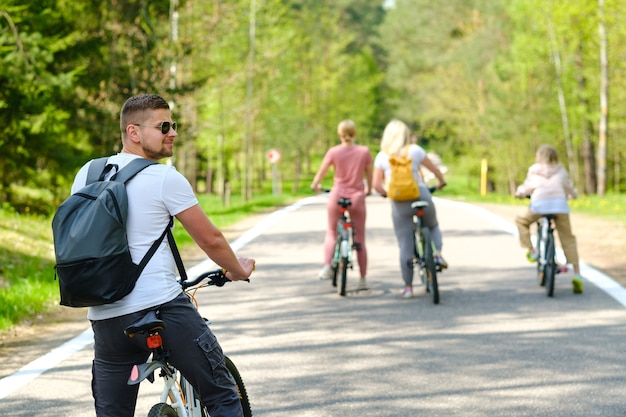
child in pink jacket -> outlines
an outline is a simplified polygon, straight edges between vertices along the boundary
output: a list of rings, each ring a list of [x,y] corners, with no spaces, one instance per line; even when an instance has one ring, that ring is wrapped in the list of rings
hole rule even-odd
[[[536,262],[536,254],[530,239],[530,225],[534,223],[545,214],[555,214],[555,225],[567,262],[572,264],[575,274],[572,280],[574,293],[582,293],[583,287],[580,273],[576,239],[572,233],[569,215],[570,211],[568,199],[577,197],[577,193],[566,170],[558,161],[558,154],[554,147],[547,145],[541,145],[536,152],[536,162],[529,167],[525,181],[516,189],[516,196],[523,197],[530,195],[530,205],[525,214],[516,217],[516,222],[519,232],[519,238],[521,247],[528,249],[527,258],[532,262]]]

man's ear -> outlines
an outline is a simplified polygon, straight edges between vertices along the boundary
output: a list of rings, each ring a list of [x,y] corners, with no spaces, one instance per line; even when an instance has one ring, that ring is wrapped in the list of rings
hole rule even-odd
[[[137,143],[140,141],[139,132],[138,133],[139,126],[137,126],[133,124],[129,124],[126,128],[126,137],[131,141],[135,143]]]

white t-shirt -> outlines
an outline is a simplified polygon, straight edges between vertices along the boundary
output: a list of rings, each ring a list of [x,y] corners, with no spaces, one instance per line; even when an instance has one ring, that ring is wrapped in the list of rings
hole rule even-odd
[[[416,144],[411,144],[406,155],[412,159],[412,170],[413,176],[418,184],[421,186],[425,186],[421,175],[419,175],[419,167],[426,154],[425,150]],[[376,156],[374,162],[374,167],[382,169],[384,173],[385,180],[388,181],[391,176],[391,167],[389,163],[389,156],[387,153],[380,151]]]
[[[127,234],[130,251],[134,263],[139,264],[141,260],[155,240],[159,238],[169,223],[170,216],[174,216],[199,203],[188,180],[173,167],[161,163],[146,167],[127,183],[128,206]],[[165,303],[176,297],[182,290],[176,280],[177,274],[176,265],[166,236],[154,255],[150,260],[140,276],[132,292],[122,299],[114,303],[88,308],[88,316],[89,320],[100,320],[128,314]],[[72,187],[73,194],[85,185],[89,165],[91,161],[81,168],[77,174]],[[107,163],[117,164],[120,170],[138,155],[121,153],[110,157]]]

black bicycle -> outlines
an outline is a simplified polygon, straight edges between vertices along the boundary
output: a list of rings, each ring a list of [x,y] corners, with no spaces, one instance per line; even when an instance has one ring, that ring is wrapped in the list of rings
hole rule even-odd
[[[159,402],[151,407],[147,417],[210,417],[206,409],[202,405],[198,394],[191,384],[187,381],[169,361],[169,354],[159,333],[167,324],[159,318],[157,311],[149,311],[145,316],[125,329],[124,333],[131,338],[138,334],[147,334],[146,343],[152,354],[151,362],[133,366],[128,382],[129,385],[137,384],[145,379],[154,382],[154,372],[160,369],[159,376],[163,379],[164,385]],[[230,281],[225,275],[225,270],[219,269],[202,274],[192,281],[181,281],[181,285],[197,307],[194,295],[198,289],[207,286],[221,286]],[[252,412],[248,396],[241,376],[232,360],[225,356],[225,365],[238,391],[243,411],[245,417],[252,417]],[[205,318],[208,326],[209,321]]]
[[[555,279],[556,274],[560,271],[557,263],[554,234],[554,225],[555,215],[551,214],[545,214],[537,222],[537,239],[536,246],[538,279],[541,286],[545,286],[546,292],[548,297],[553,297],[554,293]]]
[[[435,249],[430,232],[429,228],[425,227],[423,218],[425,209],[430,204],[426,201],[417,200],[410,205],[414,211],[413,222],[414,233],[413,240],[414,258],[409,261],[412,267],[417,266],[417,271],[422,283],[426,287],[426,292],[430,294],[434,304],[438,304],[440,299],[437,274],[442,271],[442,267],[437,260],[435,254]],[[430,187],[431,194],[438,188]]]

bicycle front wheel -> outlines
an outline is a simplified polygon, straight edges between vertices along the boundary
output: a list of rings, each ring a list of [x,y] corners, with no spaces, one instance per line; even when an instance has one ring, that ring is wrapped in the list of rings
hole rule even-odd
[[[545,260],[544,279],[546,291],[548,297],[553,297],[554,293],[555,281],[556,268],[557,268],[555,256],[555,251],[554,238],[551,234],[547,240],[545,253],[546,257]]]
[[[169,404],[165,403],[159,403],[152,406],[148,414],[148,417],[178,417],[178,414],[175,409],[170,406]]]
[[[431,295],[434,304],[438,304],[440,300],[437,277],[437,267],[434,255],[432,241],[429,229],[423,228],[420,233],[424,258],[427,290]]]
[[[248,395],[240,373],[231,359],[225,356],[225,363],[228,370],[230,374],[235,382],[236,386],[240,399],[244,417],[252,417],[252,412]]]

